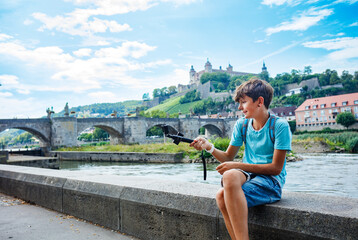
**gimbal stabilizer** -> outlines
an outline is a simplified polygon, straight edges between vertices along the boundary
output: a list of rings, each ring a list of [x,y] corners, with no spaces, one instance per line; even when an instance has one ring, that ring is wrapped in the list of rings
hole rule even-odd
[[[177,146],[180,142],[192,143],[194,141],[193,139],[185,138],[183,134],[179,132],[175,135],[169,133],[169,126],[167,125],[162,125],[161,128],[163,129],[165,136],[170,138],[173,139],[173,144],[174,142]],[[206,180],[207,172],[206,167],[206,163],[203,152],[202,150],[201,156],[203,164],[204,178],[204,180]]]

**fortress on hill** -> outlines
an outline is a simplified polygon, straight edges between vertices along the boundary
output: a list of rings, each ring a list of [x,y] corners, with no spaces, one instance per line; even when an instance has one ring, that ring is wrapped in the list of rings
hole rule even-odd
[[[214,84],[210,81],[203,84],[200,81],[201,76],[205,73],[226,73],[232,76],[258,75],[255,73],[251,73],[234,71],[232,66],[229,64],[225,71],[220,65],[219,69],[213,69],[212,65],[209,61],[209,58],[203,67],[205,68],[197,73],[192,65],[189,72],[189,84],[186,85],[180,84],[177,87],[178,92],[170,96],[171,97],[176,97],[184,95],[188,92],[196,90],[200,93],[202,99],[206,99],[206,98],[210,97],[219,101],[224,101],[227,97],[231,97],[232,93],[228,92],[215,92],[215,88]],[[169,97],[156,97],[152,100],[145,103],[148,107],[153,107],[159,104],[163,101]],[[263,62],[262,72],[267,71],[265,64]]]
[[[234,71],[232,66],[229,64],[225,71],[220,65],[219,69],[213,69],[211,64],[208,59],[204,66],[204,69],[198,72],[197,73],[192,65],[189,74],[189,84],[185,85],[179,84],[177,88],[179,94],[185,92],[196,90],[201,93],[202,100],[211,96],[214,100],[218,98],[222,100],[222,99],[231,95],[227,92],[219,93],[215,93],[215,89],[211,81],[203,84],[201,84],[200,80],[201,76],[205,73],[226,73],[232,76],[256,75],[256,73],[251,73]],[[265,64],[263,64],[262,71],[267,71]]]

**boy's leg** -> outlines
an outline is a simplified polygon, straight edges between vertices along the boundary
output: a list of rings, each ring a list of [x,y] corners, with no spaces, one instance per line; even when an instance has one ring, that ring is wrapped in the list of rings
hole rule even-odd
[[[226,171],[223,175],[223,181],[224,189],[217,194],[217,199],[218,205],[222,213],[229,233],[232,239],[249,239],[248,232],[248,225],[247,221],[248,215],[248,211],[246,199],[244,193],[242,189],[242,185],[246,182],[246,176],[241,172],[233,169],[233,170]]]
[[[220,210],[223,216],[226,227],[229,234],[231,238],[231,239],[235,239],[235,235],[233,231],[233,230],[228,213],[225,205],[224,194],[224,188],[220,188],[216,195],[216,200],[218,207]]]

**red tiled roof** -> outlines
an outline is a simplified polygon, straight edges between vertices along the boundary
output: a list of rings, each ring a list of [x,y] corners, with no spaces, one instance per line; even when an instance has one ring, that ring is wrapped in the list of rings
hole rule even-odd
[[[332,108],[331,104],[336,102],[336,106],[333,107],[341,107],[343,106],[342,102],[348,102],[346,106],[350,106],[354,105],[354,101],[358,101],[358,92],[356,93],[346,94],[333,96],[325,97],[320,98],[308,99],[296,109],[296,113],[298,111],[304,111],[306,110],[306,106],[310,106],[309,110],[312,110],[314,105],[318,105],[316,109],[321,109],[321,105],[325,103],[325,108]]]
[[[272,108],[271,110],[275,115],[279,116],[290,116],[289,113],[291,112],[293,116],[294,114],[294,113],[297,107],[295,106],[292,106],[288,107],[282,107]],[[282,114],[283,112],[283,115]]]

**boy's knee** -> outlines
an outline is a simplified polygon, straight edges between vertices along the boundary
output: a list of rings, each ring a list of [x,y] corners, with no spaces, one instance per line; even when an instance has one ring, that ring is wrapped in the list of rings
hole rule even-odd
[[[234,169],[232,169],[225,172],[224,171],[223,178],[223,182],[224,188],[226,188],[234,186],[240,186],[240,187],[244,184],[246,180],[246,176],[241,171]]]
[[[223,209],[225,207],[224,194],[224,190],[222,187],[216,194],[216,202],[219,208],[219,209]]]

